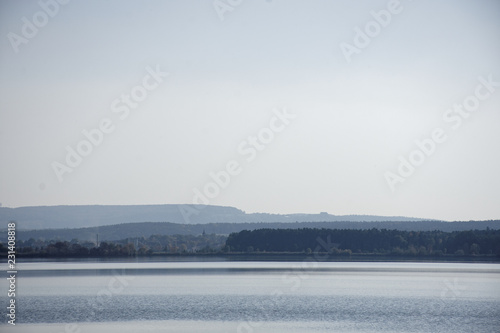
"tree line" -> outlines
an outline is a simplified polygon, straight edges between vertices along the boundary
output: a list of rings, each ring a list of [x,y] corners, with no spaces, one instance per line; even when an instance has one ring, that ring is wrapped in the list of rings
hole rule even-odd
[[[448,232],[438,231],[409,231],[378,229],[355,230],[351,229],[323,229],[303,228],[301,229],[260,229],[250,231],[246,230],[228,235],[226,243],[226,250],[232,252],[299,252],[310,253],[314,251],[342,254],[373,254],[423,256],[432,255],[436,256],[447,255],[466,256],[473,255],[493,255],[500,256],[500,230],[491,230],[493,229]]]
[[[397,256],[474,256],[479,255],[500,256],[500,230],[492,229],[448,232],[440,231],[409,231],[382,229],[327,229],[323,228],[277,229],[264,228],[266,229],[248,230],[232,233],[228,236],[212,234],[192,235],[153,235],[149,237],[136,237],[113,241],[93,242],[74,239],[70,241],[31,239],[17,241],[16,251],[19,256],[34,257],[99,257],[183,254],[228,253],[298,253],[327,252],[334,255],[375,254]],[[7,247],[0,242],[0,253],[7,253]]]
[[[21,240],[16,243],[16,252],[18,256],[31,257],[104,257],[127,256],[137,256],[157,254],[176,254],[199,253],[211,253],[220,251],[224,246],[227,237],[213,234],[203,234],[201,235],[153,235],[149,237],[142,237],[128,238],[116,241],[106,241],[98,242],[82,241],[75,239],[69,241],[32,239],[26,240]],[[7,253],[7,247],[0,242],[0,253]]]

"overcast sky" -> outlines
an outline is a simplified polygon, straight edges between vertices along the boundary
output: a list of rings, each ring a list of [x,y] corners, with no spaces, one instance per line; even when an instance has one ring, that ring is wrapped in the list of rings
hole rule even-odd
[[[449,220],[500,219],[500,1],[321,1],[317,0],[95,1],[0,1],[0,201],[4,207],[47,205],[121,204],[180,204],[201,203],[234,206],[247,212],[399,215]]]

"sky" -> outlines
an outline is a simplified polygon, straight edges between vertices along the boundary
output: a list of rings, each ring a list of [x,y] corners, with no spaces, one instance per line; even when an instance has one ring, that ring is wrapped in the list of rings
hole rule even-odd
[[[233,206],[248,212],[293,213],[367,214],[457,220],[500,219],[500,195],[500,1],[407,1],[247,0],[93,1],[69,0],[14,1],[0,0],[0,201],[4,207],[63,205],[201,204]]]

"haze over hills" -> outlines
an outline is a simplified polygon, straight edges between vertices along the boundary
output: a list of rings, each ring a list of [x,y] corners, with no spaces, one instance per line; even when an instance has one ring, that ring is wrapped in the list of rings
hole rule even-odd
[[[19,232],[15,235],[20,240],[36,239],[69,241],[74,239],[94,241],[98,233],[101,240],[115,240],[140,237],[148,237],[152,235],[199,235],[204,232],[225,235],[243,230],[250,230],[266,228],[292,228],[363,229],[393,229],[411,231],[459,231],[476,229],[483,230],[487,228],[500,229],[500,221],[484,221],[450,222],[403,217],[392,217],[365,215],[351,215],[337,216],[326,213],[312,214],[276,214],[256,213],[248,214],[243,211],[233,207],[218,206],[154,205],[110,206],[91,205],[87,206],[49,206],[12,208],[0,207],[0,220],[4,226],[10,221],[16,221]]]
[[[147,238],[153,235],[201,235],[202,233],[224,235],[245,230],[251,230],[268,228],[275,229],[323,228],[328,229],[393,229],[405,231],[433,231],[438,230],[446,232],[455,231],[495,229],[500,229],[500,220],[490,221],[448,222],[438,221],[390,221],[382,222],[378,221],[370,222],[301,222],[289,223],[285,222],[277,223],[220,223],[198,224],[180,224],[164,222],[152,222],[130,223],[97,227],[66,229],[25,230],[16,234],[18,240],[27,240],[31,238],[35,239],[69,241],[75,239],[94,242],[98,233],[100,241],[113,241],[130,238]],[[6,242],[7,233],[1,233],[0,241]]]
[[[166,204],[164,205],[90,205],[68,206],[41,206],[10,208],[6,207],[0,207],[0,222],[4,224],[10,221],[16,221],[18,229],[82,228],[89,227],[97,227],[116,224],[140,222],[167,222],[183,224],[234,223],[253,223],[266,222],[270,223],[319,222],[334,222],[343,221],[350,222],[403,221],[421,221],[429,219],[402,217],[396,217],[365,215],[332,215],[325,212],[317,214],[280,214],[254,213],[248,214],[241,210],[233,207],[204,205],[186,205]]]

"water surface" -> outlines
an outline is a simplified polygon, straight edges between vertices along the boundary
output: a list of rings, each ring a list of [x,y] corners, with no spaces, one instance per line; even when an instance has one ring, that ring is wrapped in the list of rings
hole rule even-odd
[[[358,332],[499,332],[500,322],[500,265],[485,263],[406,263],[326,262],[306,261],[300,262],[117,262],[66,261],[62,262],[32,262],[19,264],[17,287],[18,318],[16,327],[1,325],[1,332],[96,332]],[[7,304],[7,284],[1,284],[2,304]]]

